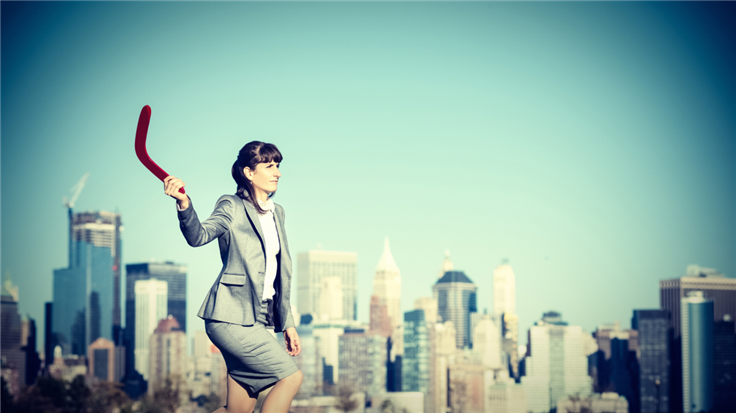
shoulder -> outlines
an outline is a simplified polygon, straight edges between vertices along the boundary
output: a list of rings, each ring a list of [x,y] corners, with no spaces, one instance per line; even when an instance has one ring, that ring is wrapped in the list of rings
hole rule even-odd
[[[285,214],[284,209],[280,204],[274,203],[275,208],[275,212],[281,217],[283,218]]]
[[[237,195],[231,195],[227,194],[223,195],[217,200],[215,208],[218,209],[225,209],[231,212],[236,206],[240,204],[241,200]]]

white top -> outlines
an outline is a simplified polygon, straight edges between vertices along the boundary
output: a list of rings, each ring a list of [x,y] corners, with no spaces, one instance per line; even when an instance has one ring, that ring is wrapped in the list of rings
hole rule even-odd
[[[274,213],[273,213],[275,206],[272,200],[268,199],[265,203],[258,200],[259,204],[262,209],[266,210],[265,214],[259,214],[260,223],[264,234],[266,255],[266,266],[264,286],[262,300],[271,299],[275,294],[274,283],[278,268],[277,256],[280,251],[280,244],[275,222]]]
[[[272,200],[268,199],[266,203],[259,201],[259,205],[266,211],[265,214],[259,214],[259,218],[262,229],[264,233],[266,250],[266,263],[264,287],[262,300],[272,299],[275,294],[274,282],[277,274],[278,266],[277,256],[280,251],[280,244],[275,222],[274,213],[275,206]],[[183,211],[177,203],[177,211]]]

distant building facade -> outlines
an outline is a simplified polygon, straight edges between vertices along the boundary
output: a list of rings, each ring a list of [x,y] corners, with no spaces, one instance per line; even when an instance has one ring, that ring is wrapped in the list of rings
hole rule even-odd
[[[723,321],[714,322],[714,378],[715,382],[714,387],[715,392],[714,403],[714,412],[718,413],[727,412],[736,406],[736,335],[734,332],[734,321],[730,315],[725,315]]]
[[[366,334],[363,329],[345,329],[344,333],[339,338],[339,384],[350,386],[357,392],[364,392],[370,395],[375,395],[386,391],[386,367],[387,351],[384,338],[379,335]]]
[[[681,336],[682,323],[681,318],[681,299],[686,298],[691,291],[701,291],[704,297],[713,301],[714,309],[714,321],[722,321],[725,315],[736,316],[736,279],[727,277],[713,269],[700,267],[696,265],[687,266],[686,276],[674,279],[660,281],[660,303],[661,308],[671,313],[670,325],[673,329],[673,335],[676,340]]]
[[[296,276],[297,286],[297,306],[299,314],[311,314],[315,320],[322,320],[321,312],[322,300],[331,298],[322,296],[322,278],[335,276],[341,279],[340,285],[343,291],[342,298],[343,320],[357,320],[357,286],[356,282],[357,266],[357,254],[353,252],[346,252],[311,250],[311,251],[299,253],[297,257],[297,272]]]
[[[585,334],[580,326],[569,326],[562,319],[560,313],[554,312],[547,312],[540,321],[530,328],[528,355],[525,359],[526,376],[521,379],[527,398],[527,408],[533,413],[545,413],[556,407],[558,400],[577,394],[582,398],[591,395],[592,381],[587,371],[587,355],[583,345]]]
[[[638,332],[639,393],[639,406],[641,412],[666,413],[670,411],[670,404],[671,366],[670,362],[672,329],[670,327],[670,313],[666,310],[634,310],[632,321],[632,328]]]
[[[124,359],[125,355],[124,348],[120,346],[116,346],[112,341],[102,338],[98,338],[89,346],[87,356],[89,367],[89,376],[105,381],[118,382],[122,380],[125,366]]]
[[[26,385],[26,355],[21,349],[21,318],[18,312],[18,288],[12,284],[11,280],[5,276],[2,288],[0,313],[2,325],[2,333],[0,336],[0,352],[2,356],[2,366],[1,364],[2,375],[8,384],[8,389],[11,395],[17,395]]]
[[[149,375],[149,382],[148,391],[151,395],[155,390],[157,385],[161,384],[168,378],[173,378],[176,376],[183,380],[185,378],[187,354],[186,347],[186,334],[180,327],[178,322],[173,316],[169,316],[168,318],[161,320],[150,338]]]
[[[456,330],[456,346],[460,349],[470,345],[471,338],[470,323],[470,313],[477,312],[477,286],[461,271],[449,271],[433,285],[433,294],[438,303],[438,313],[442,320],[448,321],[452,321]]]
[[[135,281],[135,345],[133,353],[135,358],[135,368],[147,381],[149,378],[149,361],[151,336],[161,320],[166,319],[168,314],[168,283],[162,280],[149,279]]]
[[[186,332],[186,324],[187,320],[186,313],[187,304],[186,300],[187,292],[187,266],[170,262],[149,262],[147,263],[136,263],[126,265],[125,297],[126,304],[125,317],[125,346],[128,352],[126,356],[126,367],[131,371],[136,368],[134,349],[136,345],[136,295],[135,286],[136,282],[154,279],[167,282],[167,315],[171,315],[176,318],[182,331]],[[157,325],[153,324],[151,331]]]
[[[681,298],[681,309],[680,313],[682,342],[682,376],[683,412],[688,413],[711,412],[714,406],[714,322],[714,301],[706,298],[704,293],[699,291],[690,291],[687,297]]]

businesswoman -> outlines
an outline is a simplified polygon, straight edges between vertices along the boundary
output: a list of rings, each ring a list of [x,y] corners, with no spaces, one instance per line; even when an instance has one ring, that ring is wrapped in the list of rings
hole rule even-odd
[[[291,276],[292,265],[284,225],[284,209],[271,200],[281,176],[279,167],[282,157],[276,145],[255,141],[247,144],[241,149],[232,168],[232,175],[237,184],[237,194],[221,196],[211,216],[203,222],[199,221],[190,198],[178,190],[186,185],[178,178],[170,176],[164,180],[165,194],[176,199],[181,231],[189,245],[196,247],[217,239],[223,266],[197,315],[204,319],[207,334],[223,355],[228,369],[228,387],[227,404],[215,413],[252,413],[259,393],[273,385],[260,410],[264,413],[286,413],[302,381],[302,374],[292,357],[301,352],[300,341],[294,325],[290,302]],[[281,347],[269,329],[284,333],[286,351]]]

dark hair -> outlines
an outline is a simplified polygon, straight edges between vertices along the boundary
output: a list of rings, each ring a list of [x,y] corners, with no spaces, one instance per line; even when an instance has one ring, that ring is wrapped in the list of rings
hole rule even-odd
[[[281,153],[275,145],[258,141],[252,141],[243,146],[239,152],[237,159],[233,165],[231,171],[233,178],[237,184],[237,188],[236,195],[251,202],[257,211],[262,214],[266,212],[260,206],[257,200],[253,186],[250,180],[245,177],[244,168],[247,167],[254,171],[259,163],[281,162],[283,158]],[[272,198],[275,192],[268,195]]]

